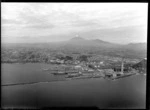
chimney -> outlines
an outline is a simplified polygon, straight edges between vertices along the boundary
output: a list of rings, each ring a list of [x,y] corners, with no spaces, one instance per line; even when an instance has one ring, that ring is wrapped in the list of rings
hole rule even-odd
[[[125,74],[123,73],[124,69],[124,64],[123,59],[122,57],[121,69],[121,74]]]

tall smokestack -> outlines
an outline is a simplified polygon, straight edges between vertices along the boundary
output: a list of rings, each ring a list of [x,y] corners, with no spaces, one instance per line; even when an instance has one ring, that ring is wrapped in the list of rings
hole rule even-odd
[[[124,64],[123,59],[122,57],[121,69],[121,74],[125,74],[123,73],[124,69]]]

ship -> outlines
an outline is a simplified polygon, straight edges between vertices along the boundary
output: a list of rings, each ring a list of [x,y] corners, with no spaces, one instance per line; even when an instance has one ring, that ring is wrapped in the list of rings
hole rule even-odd
[[[67,72],[59,71],[57,72],[52,72],[52,74],[57,75],[67,75],[68,73]]]

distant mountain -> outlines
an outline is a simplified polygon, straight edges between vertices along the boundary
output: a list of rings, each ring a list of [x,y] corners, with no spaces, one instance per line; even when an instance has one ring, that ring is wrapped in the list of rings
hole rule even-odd
[[[8,46],[7,44],[1,46],[4,47],[11,47],[11,48],[15,46],[16,47],[26,47],[31,48],[29,47],[40,48],[45,48],[55,50],[57,50],[69,52],[73,52],[84,53],[84,52],[89,53],[100,54],[114,56],[127,57],[138,58],[142,58],[146,57],[147,52],[147,44],[145,43],[132,43],[125,45],[117,44],[105,41],[98,39],[88,40],[81,37],[75,37],[67,41],[57,42],[41,43],[25,44],[12,44]]]
[[[137,45],[146,45],[146,43],[129,43],[128,45],[130,46]]]
[[[84,41],[85,39],[81,37],[75,37],[71,39],[69,40],[71,41]]]
[[[146,50],[147,48],[147,43],[130,43],[124,47],[132,49],[137,50]]]
[[[99,39],[95,39],[92,41],[99,43],[110,43]]]
[[[81,37],[75,37],[73,38],[68,41],[67,41],[65,46],[68,46],[66,45],[70,46],[85,47],[92,47],[107,48],[111,48],[117,45],[117,46],[119,45],[115,44],[101,40],[100,39],[88,40]]]
[[[73,45],[78,46],[78,45],[82,46],[87,45],[91,45],[89,43],[91,42],[81,37],[75,37],[71,39],[66,42],[66,45],[70,44]]]

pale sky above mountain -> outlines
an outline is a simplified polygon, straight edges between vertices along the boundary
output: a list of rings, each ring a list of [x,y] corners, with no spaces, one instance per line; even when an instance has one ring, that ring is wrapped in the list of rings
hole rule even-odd
[[[48,42],[61,41],[68,40],[78,35],[86,39],[99,39],[111,42],[117,43],[121,43],[123,44],[133,42],[147,42],[147,25],[148,3],[1,3],[1,30],[2,42],[14,42],[12,43],[28,42],[32,43],[37,42]]]

